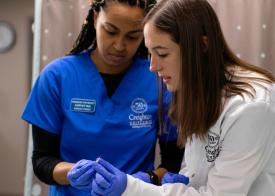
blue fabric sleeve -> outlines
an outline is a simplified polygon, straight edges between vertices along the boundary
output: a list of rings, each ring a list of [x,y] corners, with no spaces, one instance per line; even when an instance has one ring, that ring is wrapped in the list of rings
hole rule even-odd
[[[54,133],[59,134],[61,129],[62,119],[62,113],[60,91],[60,74],[58,73],[58,69],[55,69],[57,61],[53,64],[47,66],[42,72],[35,83],[23,112],[22,117],[24,120],[43,129]]]

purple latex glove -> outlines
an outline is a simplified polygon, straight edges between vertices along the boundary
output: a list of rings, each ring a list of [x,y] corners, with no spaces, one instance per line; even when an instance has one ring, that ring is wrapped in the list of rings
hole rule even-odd
[[[177,174],[168,172],[163,176],[161,184],[172,183],[182,183],[186,185],[189,184],[189,178],[183,175],[179,174]]]
[[[119,196],[123,193],[126,188],[127,182],[127,176],[126,174],[115,167],[108,162],[100,158],[97,161],[98,164],[94,167],[96,174],[94,179],[92,183],[92,187],[91,194],[93,196]]]
[[[92,187],[92,181],[95,175],[94,166],[96,164],[95,161],[87,160],[83,159],[79,161],[70,169],[70,170],[67,175],[70,185],[78,189],[85,191],[91,191]]]
[[[147,183],[151,183],[150,177],[147,173],[139,171],[139,172],[132,174],[132,176],[141,180]]]

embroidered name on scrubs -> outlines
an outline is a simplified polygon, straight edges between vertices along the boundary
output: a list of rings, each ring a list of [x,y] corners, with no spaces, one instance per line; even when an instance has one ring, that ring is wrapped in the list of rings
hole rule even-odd
[[[141,98],[135,98],[131,103],[131,110],[134,112],[129,115],[129,123],[132,128],[145,128],[152,127],[152,115],[145,114],[148,108],[148,105],[145,99]]]
[[[220,144],[219,146],[220,140],[220,136],[217,134],[213,132],[209,131],[208,134],[208,143],[205,147],[206,153],[206,157],[208,162],[213,162],[218,156],[220,152]]]
[[[71,101],[71,111],[78,112],[84,112],[91,113],[95,113],[96,103],[96,101],[94,100],[87,99],[83,99],[73,98]]]

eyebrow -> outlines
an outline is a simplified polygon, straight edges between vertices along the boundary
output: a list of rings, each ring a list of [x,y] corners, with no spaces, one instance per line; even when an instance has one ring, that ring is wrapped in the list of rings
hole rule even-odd
[[[143,29],[138,29],[136,30],[130,31],[127,33],[132,34],[143,32]],[[116,30],[118,30],[118,28],[114,25],[108,22],[105,22],[105,24],[110,26]]]
[[[161,46],[156,46],[152,48],[153,50],[162,49],[168,50],[168,48]]]

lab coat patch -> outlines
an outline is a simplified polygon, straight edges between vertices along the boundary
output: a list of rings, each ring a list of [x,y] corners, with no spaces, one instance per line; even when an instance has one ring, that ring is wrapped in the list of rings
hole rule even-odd
[[[78,112],[95,113],[96,104],[96,100],[84,99],[73,98],[71,101],[71,111]]]
[[[148,108],[148,105],[145,99],[141,98],[136,98],[131,102],[131,106],[130,106],[133,113],[129,114],[129,123],[132,128],[148,128],[152,127],[152,115],[145,114]]]
[[[213,132],[209,131],[208,134],[208,143],[205,147],[206,153],[206,157],[208,162],[212,162],[216,160],[215,159],[219,156],[220,150],[220,136],[217,134]]]

